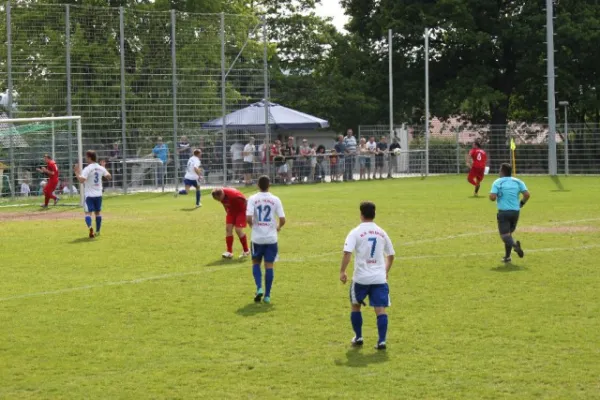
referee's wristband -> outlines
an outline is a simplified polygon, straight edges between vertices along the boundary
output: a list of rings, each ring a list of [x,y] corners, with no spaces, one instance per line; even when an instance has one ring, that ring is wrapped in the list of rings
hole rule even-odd
[[[523,208],[526,203],[522,200],[520,202],[520,208]]]

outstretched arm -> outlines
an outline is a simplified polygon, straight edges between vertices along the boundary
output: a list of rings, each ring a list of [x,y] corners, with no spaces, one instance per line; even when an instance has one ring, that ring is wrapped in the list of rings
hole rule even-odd
[[[351,257],[352,253],[348,252],[345,251],[342,260],[340,270],[340,281],[345,284],[347,281],[347,275],[346,271],[349,264],[351,260]]]

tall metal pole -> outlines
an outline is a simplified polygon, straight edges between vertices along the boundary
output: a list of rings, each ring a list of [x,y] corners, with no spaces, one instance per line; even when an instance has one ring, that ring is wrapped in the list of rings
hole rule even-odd
[[[51,155],[53,160],[56,160],[56,154],[55,149],[56,145],[55,130],[55,121],[51,121]],[[52,113],[51,116],[54,117],[54,113]]]
[[[425,128],[426,150],[425,160],[426,164],[426,168],[425,175],[428,176],[429,174],[429,153],[430,131],[429,124],[430,126],[429,103],[429,30],[427,27],[425,30]]]
[[[389,143],[391,144],[393,139],[394,133],[394,119],[393,112],[394,98],[393,69],[393,33],[392,29],[389,29],[388,36],[388,41],[389,51],[388,55],[389,61],[389,115],[390,133]]]
[[[565,118],[564,125],[564,151],[565,171],[565,175],[569,175],[569,151],[568,118],[568,102],[564,107],[564,120]]]
[[[65,7],[65,34],[66,44],[65,42],[66,50],[66,81],[67,91],[66,95],[67,107],[67,116],[72,116],[72,98],[71,63],[71,42],[70,29],[71,31],[70,22],[70,6],[68,3]],[[72,120],[68,120],[68,164],[70,168],[73,166]],[[72,174],[69,180],[69,185],[72,185]],[[71,197],[71,191],[69,191],[70,195]]]
[[[225,15],[222,11],[221,16],[220,36],[221,44],[221,79],[222,123],[222,148],[223,153],[222,157],[223,167],[223,183],[227,184],[227,154],[226,131],[226,112],[227,114],[226,105],[226,74],[225,61],[226,63],[225,54]]]
[[[127,193],[128,186],[127,177],[128,179],[127,160],[127,147],[126,130],[127,126],[126,121],[126,89],[125,82],[126,78],[125,73],[125,37],[124,8],[120,7],[119,17],[120,21],[120,65],[121,83],[120,81],[121,89],[121,118],[122,122],[121,126],[122,142],[122,160],[123,182],[123,189],[124,193]]]
[[[554,48],[553,15],[553,0],[546,0],[546,14],[547,58],[547,87],[548,119],[549,128],[548,135],[548,165],[549,173],[552,177],[557,175],[556,144],[556,127],[555,82]]]
[[[459,131],[457,128],[456,135],[456,160],[457,174],[460,174],[460,152]]]
[[[265,150],[266,167],[268,172],[267,175],[271,177],[270,170],[270,145],[271,141],[270,136],[270,122],[269,120],[270,112],[269,108],[270,104],[268,66],[268,36],[266,18],[263,17],[262,21],[263,27],[263,68],[264,90],[265,112],[265,134],[266,146]]]
[[[175,164],[175,186],[176,194],[179,190],[179,175],[180,157],[177,146],[178,134],[177,96],[177,71],[176,48],[176,11],[171,9],[171,46],[172,68],[172,94],[173,116],[173,148]]]
[[[13,118],[13,112],[12,108],[13,104],[13,90],[12,67],[12,37],[11,14],[11,2],[7,1],[6,5],[7,41],[7,57],[6,61],[7,67],[7,79],[8,93],[7,112],[8,118]],[[15,168],[16,170],[13,138],[13,133],[11,129],[9,129],[9,148],[10,170],[9,176],[10,180],[9,188],[11,193],[11,198],[15,198]]]

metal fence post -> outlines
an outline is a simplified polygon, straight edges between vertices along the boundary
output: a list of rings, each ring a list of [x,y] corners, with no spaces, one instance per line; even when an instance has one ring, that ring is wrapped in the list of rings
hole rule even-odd
[[[569,175],[569,148],[568,127],[568,105],[569,104],[565,105],[565,111],[564,132],[564,153],[565,171],[565,175]]]
[[[67,107],[67,115],[72,117],[72,98],[71,63],[71,53],[70,22],[70,6],[68,3],[65,7],[65,24],[66,68],[66,83],[67,91],[66,95]],[[73,142],[72,127],[72,120],[68,120],[68,163],[70,169],[74,165],[73,160],[73,147],[72,140]],[[72,173],[69,181],[69,185],[72,185]]]
[[[265,150],[266,166],[269,177],[270,175],[270,126],[269,117],[270,113],[269,108],[270,103],[269,92],[268,64],[268,51],[267,28],[266,18],[263,17],[262,21],[263,23],[263,70],[264,86],[265,108],[265,128],[266,146]]]
[[[429,176],[429,147],[430,143],[429,110],[429,30],[427,27],[425,30],[425,139],[426,143],[425,166],[425,176]]]
[[[548,144],[548,163],[549,175],[553,176],[557,175],[556,131],[555,88],[555,76],[554,53],[554,33],[553,24],[554,4],[553,0],[546,0],[546,31],[547,53],[547,96],[548,118],[549,129]]]
[[[7,1],[6,5],[7,41],[7,58],[6,62],[7,66],[7,81],[8,91],[7,112],[8,118],[12,118],[13,114],[12,110],[13,100],[13,90],[12,67],[12,38],[11,15],[11,2]],[[11,129],[9,129],[9,148],[10,170],[9,176],[10,180],[9,187],[11,194],[11,198],[15,198],[15,169],[16,167],[15,162],[13,138],[13,133]]]
[[[460,174],[460,146],[459,137],[460,133],[459,130],[457,130],[456,135],[456,160],[457,174]]]
[[[176,48],[176,12],[173,8],[171,11],[171,46],[172,68],[172,92],[173,114],[173,139],[175,167],[175,189],[178,193],[179,181],[179,176],[180,156],[177,148],[178,130],[177,101],[177,71]]]
[[[122,160],[123,182],[123,191],[126,195],[128,186],[127,179],[128,172],[127,169],[127,158],[126,121],[126,98],[125,75],[125,47],[124,43],[125,41],[124,36],[125,32],[124,13],[124,8],[120,6],[119,11],[120,33],[120,74],[121,114],[121,123],[122,145]]]
[[[220,32],[221,48],[221,90],[222,102],[221,106],[222,108],[222,127],[223,165],[223,180],[224,186],[227,182],[227,154],[226,131],[226,88],[225,49],[225,15],[222,11],[221,16]]]

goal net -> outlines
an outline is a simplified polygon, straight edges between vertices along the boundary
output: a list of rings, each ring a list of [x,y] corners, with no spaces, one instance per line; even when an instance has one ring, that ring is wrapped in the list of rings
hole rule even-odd
[[[84,203],[81,185],[76,180],[73,171],[73,166],[77,163],[83,163],[83,158],[81,120],[80,116],[69,116],[38,118],[18,118],[10,119],[4,114],[0,114],[0,204],[13,206],[39,204],[43,189],[48,180],[46,175],[37,170],[45,165],[44,155],[49,155],[56,163],[59,169],[59,183],[54,193],[63,199],[59,204],[63,206],[78,206]]]

